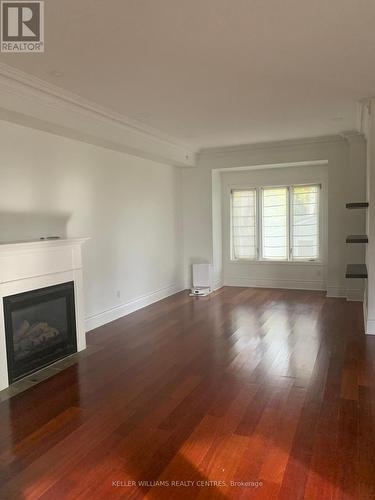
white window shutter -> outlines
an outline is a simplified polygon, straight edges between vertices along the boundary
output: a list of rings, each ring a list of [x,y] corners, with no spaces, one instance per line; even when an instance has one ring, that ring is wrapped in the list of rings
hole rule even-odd
[[[319,203],[320,185],[314,186],[293,186],[292,190],[291,211],[292,209],[291,224],[291,238],[292,260],[315,260],[319,259]]]
[[[232,204],[231,208],[232,228],[232,258],[236,260],[239,259],[249,259],[253,260],[257,258],[256,216],[256,189],[248,190],[232,190]]]
[[[274,188],[263,188],[262,193],[262,258],[268,260],[288,260],[288,187],[276,187]]]

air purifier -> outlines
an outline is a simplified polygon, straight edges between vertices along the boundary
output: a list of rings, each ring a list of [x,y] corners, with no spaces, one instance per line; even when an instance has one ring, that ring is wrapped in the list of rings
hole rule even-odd
[[[191,289],[190,296],[205,296],[209,295],[212,291],[212,285],[213,267],[211,264],[207,264],[193,264],[192,268],[193,280],[193,288]]]

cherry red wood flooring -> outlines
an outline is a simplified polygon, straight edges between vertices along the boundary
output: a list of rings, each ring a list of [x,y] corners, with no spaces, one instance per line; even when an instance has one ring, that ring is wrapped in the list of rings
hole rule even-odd
[[[192,298],[183,292],[89,333],[88,344],[97,346],[95,352],[55,376],[0,404],[0,499],[96,499],[117,498],[182,499],[187,498],[240,499],[375,499],[375,338],[363,335],[362,304],[326,298],[323,293],[226,287],[207,298]]]

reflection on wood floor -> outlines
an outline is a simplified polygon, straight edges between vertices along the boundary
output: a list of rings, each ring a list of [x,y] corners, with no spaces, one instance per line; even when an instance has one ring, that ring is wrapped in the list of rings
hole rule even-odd
[[[340,499],[375,499],[375,429],[374,410],[375,338],[363,335],[362,304],[327,298],[321,292],[310,292],[226,287],[208,297],[195,299],[183,292],[89,333],[87,342],[97,349],[65,370],[0,404],[0,498],[50,499],[159,498],[187,498]]]

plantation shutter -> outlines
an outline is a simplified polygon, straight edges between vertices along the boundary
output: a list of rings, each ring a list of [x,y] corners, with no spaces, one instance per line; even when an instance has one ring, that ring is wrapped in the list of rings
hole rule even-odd
[[[232,190],[232,205],[231,209],[232,223],[232,258],[237,259],[256,259],[257,255],[256,228],[256,189],[251,189],[249,190]]]
[[[275,188],[263,188],[262,193],[262,255],[263,259],[278,260],[288,260],[288,188],[284,187],[277,187]]]
[[[291,251],[293,260],[315,260],[319,258],[319,203],[320,185],[312,186],[292,186],[292,192],[291,209],[292,213],[291,222]]]

